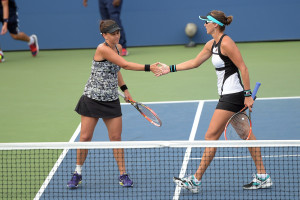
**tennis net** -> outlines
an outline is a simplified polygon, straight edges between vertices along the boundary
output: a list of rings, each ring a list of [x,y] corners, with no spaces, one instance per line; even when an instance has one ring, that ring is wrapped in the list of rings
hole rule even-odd
[[[289,199],[299,199],[300,193],[300,141],[196,141],[192,142],[184,141],[151,141],[121,142],[101,142],[47,143],[4,143],[0,144],[1,165],[0,170],[0,199],[104,199],[165,199],[221,199],[239,199]],[[217,151],[214,158],[202,178],[202,183],[198,193],[194,194],[178,186],[173,182],[172,177],[182,177],[195,173],[201,160],[206,159],[202,155],[205,147],[216,147]],[[260,147],[263,162],[267,172],[272,178],[273,184],[269,189],[249,190],[243,189],[243,185],[250,183],[253,179],[252,175],[256,173],[256,168],[247,147]],[[76,189],[71,190],[67,188],[67,183],[71,178],[76,166],[76,149],[88,149],[89,153],[82,170],[82,184]],[[119,185],[119,171],[111,149],[124,148],[126,168],[134,184],[133,187],[123,187]]]

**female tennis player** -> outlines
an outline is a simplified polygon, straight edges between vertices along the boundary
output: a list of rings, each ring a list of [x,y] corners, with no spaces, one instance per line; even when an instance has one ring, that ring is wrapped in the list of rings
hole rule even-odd
[[[120,72],[120,68],[139,71],[151,71],[157,75],[163,73],[157,63],[150,65],[144,65],[131,62],[127,62],[124,58],[120,56],[121,45],[119,44],[120,34],[120,28],[116,22],[112,20],[103,20],[100,24],[100,30],[105,41],[97,47],[93,60],[91,74],[85,86],[84,91],[75,109],[76,112],[81,115],[81,126],[80,141],[82,142],[91,141],[95,127],[99,118],[102,118],[108,130],[109,137],[111,141],[121,141],[122,123],[122,116],[120,102],[119,100],[118,87],[124,92],[125,100],[132,99],[127,87]],[[71,179],[67,185],[69,189],[77,188],[82,179],[82,167],[87,156],[88,150],[78,149],[77,152],[77,165]],[[124,153],[123,149],[114,149],[113,152],[115,158],[120,172],[119,183],[125,187],[129,187],[133,185],[133,181],[129,178],[125,168]]]
[[[224,33],[225,29],[233,20],[232,16],[227,16],[221,11],[213,10],[205,16],[198,17],[206,22],[204,23],[207,33],[211,35],[213,39],[207,42],[201,52],[195,58],[179,64],[168,66],[163,63],[163,74],[184,70],[187,70],[199,67],[205,61],[212,57],[212,62],[216,70],[218,91],[220,98],[213,115],[209,126],[205,136],[205,140],[218,140],[224,130],[226,123],[233,114],[241,110],[246,105],[251,110],[254,101],[251,96],[249,73],[238,48],[233,40]],[[174,178],[174,182],[183,187],[195,193],[198,193],[202,177],[216,153],[216,148],[205,148],[205,150],[198,169],[194,175],[184,178]],[[249,148],[249,150],[256,166],[257,172],[252,182],[243,186],[244,189],[255,189],[271,187],[272,183],[270,176],[266,172],[265,168],[263,164],[261,155],[260,148]],[[255,136],[251,134],[250,140],[256,140]]]

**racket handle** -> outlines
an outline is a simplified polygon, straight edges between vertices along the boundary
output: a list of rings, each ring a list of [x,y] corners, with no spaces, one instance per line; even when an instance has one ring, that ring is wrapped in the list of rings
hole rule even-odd
[[[124,98],[125,98],[125,96],[122,92],[118,90],[119,95]]]
[[[254,89],[252,93],[252,98],[255,99],[256,97],[256,95],[260,86],[261,86],[261,83],[259,82],[257,82]]]

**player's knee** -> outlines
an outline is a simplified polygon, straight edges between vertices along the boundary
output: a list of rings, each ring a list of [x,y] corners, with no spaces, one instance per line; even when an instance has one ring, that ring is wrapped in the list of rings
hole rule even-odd
[[[121,141],[121,135],[112,135],[111,137],[110,135],[110,140],[113,141]]]
[[[219,135],[216,133],[206,133],[205,138],[205,140],[218,140],[219,139]]]
[[[80,137],[80,141],[91,141],[92,139],[92,135],[86,134],[82,134]]]
[[[10,34],[11,36],[14,40],[18,40],[18,35],[16,34],[11,34],[13,33]]]

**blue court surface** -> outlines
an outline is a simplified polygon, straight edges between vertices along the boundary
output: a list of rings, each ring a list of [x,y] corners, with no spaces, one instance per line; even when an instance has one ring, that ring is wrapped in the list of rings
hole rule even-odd
[[[228,179],[227,175],[223,177],[219,174],[232,174],[232,177],[242,179],[242,183],[250,182],[253,171],[230,171],[231,161],[227,160],[221,162],[218,153],[202,179],[203,189],[197,194],[191,194],[186,190],[182,190],[176,193],[176,186],[172,180],[172,176],[178,176],[183,165],[186,148],[172,150],[164,154],[168,149],[162,149],[158,155],[154,152],[132,152],[137,155],[133,157],[127,157],[127,150],[125,150],[126,162],[130,163],[126,167],[135,185],[131,188],[124,188],[119,186],[118,179],[119,173],[111,151],[106,152],[105,157],[109,162],[101,163],[102,157],[91,150],[83,168],[83,182],[77,190],[68,190],[66,186],[76,165],[76,150],[71,150],[58,161],[57,168],[53,174],[49,183],[39,191],[43,195],[38,199],[225,199],[230,194],[233,199],[254,199],[253,196],[260,196],[256,199],[277,199],[277,196],[286,196],[279,199],[292,199],[300,194],[299,176],[300,164],[299,153],[299,149],[292,149],[284,150],[284,156],[276,156],[265,163],[266,168],[272,165],[278,166],[282,165],[287,166],[292,164],[288,170],[276,175],[276,171],[270,172],[274,185],[271,189],[244,191],[241,186],[231,188],[232,180],[227,180],[228,184],[218,184],[218,179]],[[144,103],[155,111],[163,122],[162,127],[155,127],[146,120],[129,104],[122,104],[123,124],[122,141],[161,141],[184,140],[188,141],[203,140],[217,102],[216,100],[200,101],[166,102]],[[253,131],[258,140],[300,140],[300,96],[290,98],[262,98],[255,101],[252,117]],[[187,165],[186,174],[194,173],[198,166],[203,150],[192,150]],[[94,132],[93,141],[109,141],[107,130],[101,118]],[[247,152],[235,152],[221,155],[238,159],[239,154],[247,154]],[[280,189],[280,181],[285,178],[293,180],[291,185],[286,185]],[[79,141],[79,131],[77,130],[70,142]],[[251,157],[246,156],[242,159],[248,159],[251,164]],[[133,163],[144,163],[143,167]],[[272,152],[263,152],[270,154],[274,156]],[[177,160],[171,160],[170,155]],[[151,169],[146,165],[151,163]],[[218,174],[213,170],[218,168]],[[223,134],[220,140],[224,140]],[[290,190],[285,188],[294,188]]]

